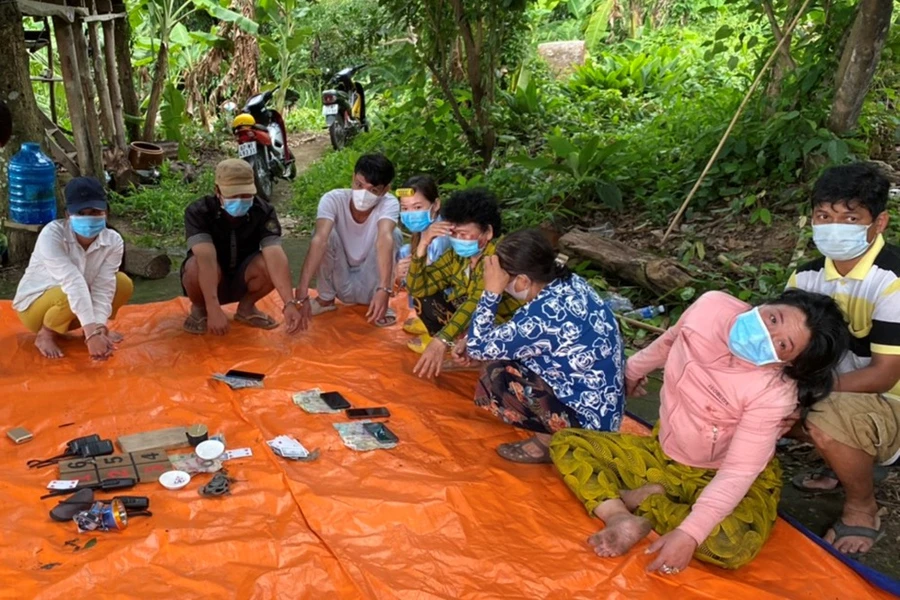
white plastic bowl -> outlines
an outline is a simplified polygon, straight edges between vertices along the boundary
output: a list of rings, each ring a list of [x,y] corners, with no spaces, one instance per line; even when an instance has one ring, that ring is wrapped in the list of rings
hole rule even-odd
[[[177,490],[183,488],[190,482],[191,478],[190,474],[186,472],[178,470],[171,470],[160,475],[159,482],[164,488],[171,490]]]
[[[197,445],[195,449],[195,454],[201,459],[210,461],[218,458],[225,452],[225,446],[221,441],[215,440],[207,440]]]

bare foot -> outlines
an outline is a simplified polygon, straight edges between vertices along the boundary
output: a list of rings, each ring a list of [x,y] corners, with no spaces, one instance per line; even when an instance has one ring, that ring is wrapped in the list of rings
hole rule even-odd
[[[110,330],[108,333],[107,338],[114,344],[120,343],[124,340],[124,336],[119,332]]]
[[[44,357],[52,359],[62,358],[64,355],[56,341],[57,334],[51,330],[44,327],[38,333],[35,340],[35,346]]]
[[[605,524],[605,528],[587,539],[597,555],[603,557],[617,557],[626,553],[649,534],[652,526],[648,520],[628,513],[622,512],[609,517]]]
[[[629,512],[634,512],[646,498],[652,495],[659,494],[665,494],[665,490],[662,485],[654,483],[650,483],[634,490],[620,490],[620,497]]]

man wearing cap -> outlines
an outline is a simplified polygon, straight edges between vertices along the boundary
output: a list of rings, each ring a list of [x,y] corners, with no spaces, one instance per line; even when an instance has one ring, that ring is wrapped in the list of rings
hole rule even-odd
[[[281,297],[287,332],[293,333],[299,330],[301,301],[295,300],[287,257],[281,245],[281,228],[273,206],[257,197],[252,167],[245,161],[237,159],[225,159],[217,165],[215,179],[215,194],[204,197],[189,205],[184,213],[188,253],[181,270],[182,287],[193,305],[183,327],[191,334],[205,334],[208,330],[217,335],[223,335],[231,329],[222,305],[238,302],[234,320],[250,327],[273,330],[279,323],[256,308],[256,303],[275,289]]]
[[[65,190],[66,218],[51,222],[41,230],[28,266],[19,284],[13,305],[24,325],[37,335],[35,345],[42,355],[48,358],[61,358],[63,353],[58,344],[59,335],[81,328],[90,356],[96,360],[104,360],[111,356],[116,344],[123,339],[121,335],[108,329],[107,323],[131,297],[134,288],[131,280],[119,270],[123,258],[124,242],[118,233],[106,227],[108,208],[106,194],[100,182],[91,176],[71,179]]]

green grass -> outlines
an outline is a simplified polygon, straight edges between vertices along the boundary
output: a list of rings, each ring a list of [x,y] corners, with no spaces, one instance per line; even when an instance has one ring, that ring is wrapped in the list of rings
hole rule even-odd
[[[193,201],[214,191],[214,173],[212,169],[199,170],[197,178],[193,182],[185,184],[180,173],[173,172],[164,164],[160,184],[156,186],[145,186],[128,195],[112,194],[112,207],[117,216],[126,218],[134,228],[142,232],[168,236],[179,234],[184,230],[184,209]]]

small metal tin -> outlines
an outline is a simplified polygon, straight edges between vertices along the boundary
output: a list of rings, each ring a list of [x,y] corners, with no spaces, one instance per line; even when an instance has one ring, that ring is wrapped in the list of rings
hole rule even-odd
[[[195,424],[188,428],[186,435],[187,435],[187,439],[191,446],[194,447],[208,439],[208,429],[206,425],[200,424]]]

